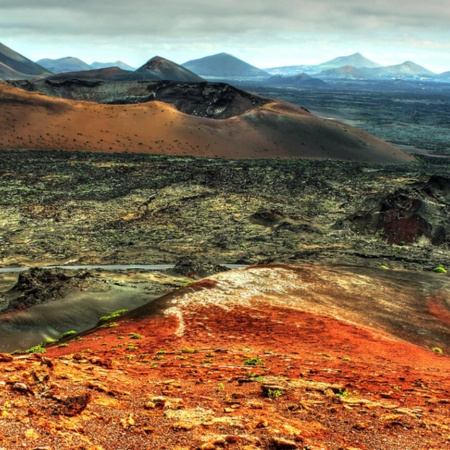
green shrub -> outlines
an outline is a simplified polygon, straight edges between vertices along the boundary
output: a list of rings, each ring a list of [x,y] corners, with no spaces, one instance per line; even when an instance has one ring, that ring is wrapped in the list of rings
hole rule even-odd
[[[61,336],[59,338],[60,340],[70,336],[76,335],[77,333],[77,331],[75,330],[70,330],[68,331],[67,331],[61,334]]]
[[[46,350],[43,345],[43,343],[41,343],[28,349],[23,352],[28,354],[32,353],[45,353],[46,351]]]
[[[112,319],[113,319],[117,318],[129,310],[125,309],[121,309],[113,312],[108,315],[103,316],[101,317],[100,318],[97,325],[100,325]]]

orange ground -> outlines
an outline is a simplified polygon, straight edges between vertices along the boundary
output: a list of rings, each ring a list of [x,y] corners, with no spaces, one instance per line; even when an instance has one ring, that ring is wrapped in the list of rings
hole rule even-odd
[[[127,315],[109,327],[94,330],[63,346],[50,347],[44,355],[17,356],[13,360],[7,355],[0,356],[0,371],[4,386],[1,396],[0,444],[6,448],[95,449],[287,449],[442,449],[450,447],[450,357],[377,332],[370,328],[292,306],[276,306],[284,297],[289,304],[295,282],[290,271],[281,274],[287,294],[273,294],[281,286],[273,276],[274,291],[255,295],[256,282],[249,279],[249,272],[254,278],[266,273],[257,268],[237,275],[221,275],[202,281]],[[239,277],[249,286],[236,285]],[[236,293],[228,290],[230,284],[235,284]],[[332,274],[324,269],[324,279]]]

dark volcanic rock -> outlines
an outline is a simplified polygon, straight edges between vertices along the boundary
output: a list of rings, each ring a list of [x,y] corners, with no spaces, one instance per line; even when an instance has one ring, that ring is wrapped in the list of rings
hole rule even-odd
[[[268,100],[235,88],[225,83],[188,83],[168,81],[107,81],[100,79],[65,78],[58,74],[58,78],[53,77],[45,80],[33,82],[27,81],[11,82],[10,84],[28,91],[35,91],[52,96],[76,100],[81,100],[112,104],[130,104],[146,102],[155,100],[167,103],[184,113],[196,116],[223,119],[239,115],[253,108],[264,105]]]
[[[24,309],[33,305],[62,298],[68,289],[80,286],[85,280],[91,276],[89,273],[81,271],[70,273],[56,269],[46,269],[34,268],[27,271],[20,273],[17,283],[8,293],[12,298],[7,309]]]
[[[203,257],[189,256],[185,256],[178,260],[174,268],[169,271],[171,272],[180,275],[188,276],[189,278],[198,279],[207,277],[213,275],[217,273],[222,272],[229,270],[227,267],[213,263],[207,259]]]
[[[450,202],[450,179],[439,176],[433,176],[425,183],[416,184],[388,195],[379,201],[378,206],[368,211],[357,213],[348,219],[354,227],[362,231],[382,234],[389,244],[404,244],[413,243],[419,238],[423,236],[431,240],[434,245],[440,245],[450,240],[450,230],[448,209]]]

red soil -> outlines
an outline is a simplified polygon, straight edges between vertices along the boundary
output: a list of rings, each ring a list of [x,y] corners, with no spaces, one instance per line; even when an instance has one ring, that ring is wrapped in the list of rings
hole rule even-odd
[[[0,444],[6,448],[103,449],[290,449],[442,449],[450,447],[450,358],[357,323],[352,323],[315,311],[316,305],[320,310],[320,287],[331,289],[335,280],[351,283],[348,274],[342,273],[333,280],[333,269],[312,266],[299,269],[293,267],[253,268],[213,276],[214,283],[201,281],[125,316],[113,327],[93,330],[67,346],[49,348],[44,356],[16,357],[12,362],[7,355],[0,357],[0,372],[5,384],[1,397],[2,412]],[[378,287],[383,299],[391,295],[387,283]],[[358,295],[366,288],[362,285],[354,294]]]

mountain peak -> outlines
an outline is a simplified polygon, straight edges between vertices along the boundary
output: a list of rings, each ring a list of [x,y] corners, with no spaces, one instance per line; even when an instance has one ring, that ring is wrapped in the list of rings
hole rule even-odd
[[[215,79],[233,79],[266,78],[270,77],[268,73],[230,54],[222,52],[220,53],[189,61],[183,64],[184,67],[206,78]]]
[[[136,72],[140,73],[147,72],[157,76],[161,79],[166,80],[184,82],[198,82],[205,81],[200,76],[184,67],[160,56],[154,56],[143,65]]]

